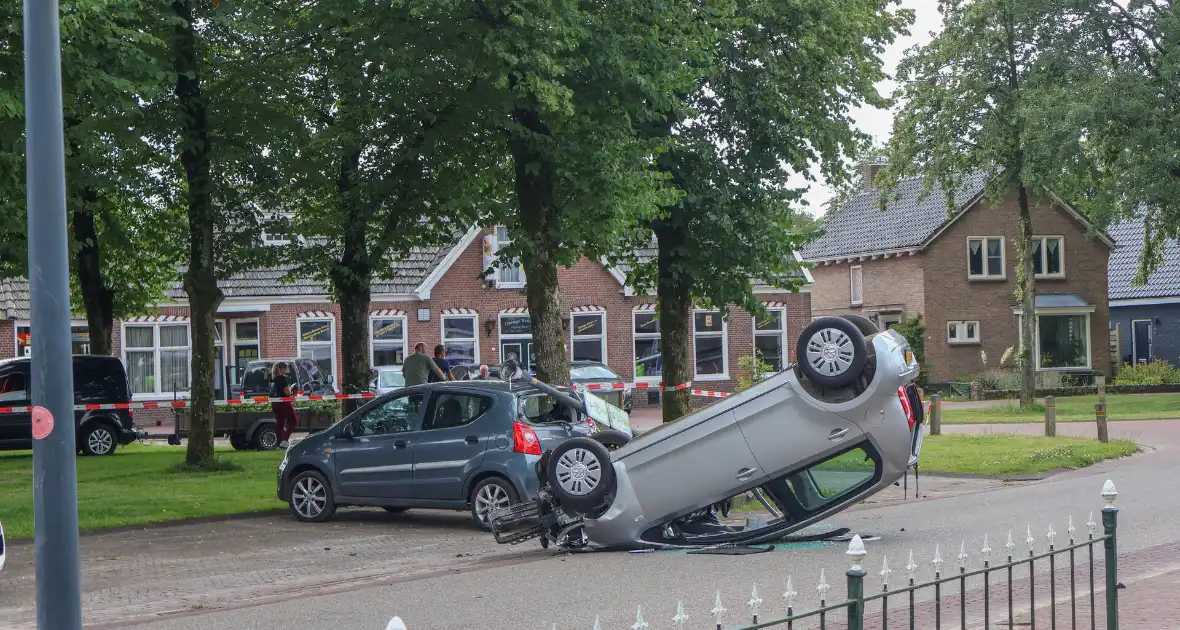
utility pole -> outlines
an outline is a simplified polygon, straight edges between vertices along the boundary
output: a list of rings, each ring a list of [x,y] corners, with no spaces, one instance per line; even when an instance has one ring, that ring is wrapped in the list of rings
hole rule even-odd
[[[33,409],[33,466],[37,616],[39,630],[82,630],[80,568],[77,503],[75,427],[73,409],[71,320],[68,274],[68,252],[59,12],[58,0],[23,0],[29,272],[32,349],[31,389]]]

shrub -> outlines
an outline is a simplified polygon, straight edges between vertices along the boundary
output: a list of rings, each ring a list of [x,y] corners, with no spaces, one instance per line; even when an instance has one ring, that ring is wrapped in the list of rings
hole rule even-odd
[[[974,380],[979,381],[985,390],[1016,390],[1020,389],[1021,384],[1019,371],[1014,370],[993,369],[974,376]],[[1056,389],[1072,385],[1072,379],[1064,373],[1047,371],[1036,373],[1036,389]]]
[[[755,356],[744,356],[739,359],[739,367],[737,377],[736,391],[742,391],[749,388],[761,381],[767,375],[772,372],[772,366],[759,358]]]
[[[1146,364],[1125,364],[1119,369],[1117,377],[1113,382],[1117,385],[1155,385],[1180,384],[1180,370],[1173,366],[1169,362],[1159,359],[1154,359]]]
[[[894,326],[895,330],[904,337],[912,350],[920,368],[917,383],[920,387],[926,387],[928,371],[924,359],[924,337],[927,326],[921,322],[921,315],[918,314],[901,323]]]

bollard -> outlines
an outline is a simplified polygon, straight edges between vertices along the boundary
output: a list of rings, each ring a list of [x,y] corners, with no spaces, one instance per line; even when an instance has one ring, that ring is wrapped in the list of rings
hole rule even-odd
[[[942,399],[940,394],[936,393],[931,395],[930,399],[931,403],[930,435],[940,435],[941,431],[942,409],[941,405]]]
[[[1100,402],[1095,405],[1096,413],[1097,432],[1099,441],[1105,443],[1109,441],[1108,428],[1106,412],[1106,406],[1104,402]]]
[[[1104,375],[1095,375],[1095,384],[1097,389],[1098,401],[1100,403],[1105,407],[1106,403],[1106,380]]]
[[[1044,403],[1045,409],[1045,437],[1056,437],[1056,419],[1055,396],[1047,396]]]

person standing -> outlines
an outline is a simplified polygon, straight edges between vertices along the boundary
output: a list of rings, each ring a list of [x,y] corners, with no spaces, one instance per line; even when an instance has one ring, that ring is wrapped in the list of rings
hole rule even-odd
[[[490,368],[485,364],[481,364],[479,368],[479,377],[475,380],[489,380]]]
[[[450,374],[451,366],[449,360],[445,358],[446,349],[444,344],[437,344],[434,349],[434,356],[433,361],[441,373],[432,373],[429,382],[436,382],[449,380],[453,380]]]
[[[426,343],[419,342],[414,345],[414,352],[403,361],[403,376],[407,387],[419,385],[429,382],[446,379],[445,375],[438,366],[426,353]]]
[[[293,403],[285,401],[271,402],[272,411],[275,415],[277,436],[279,441],[278,448],[286,448],[291,435],[295,428],[297,421]],[[288,365],[283,362],[276,362],[272,367],[272,375],[271,396],[277,398],[292,397],[291,383],[288,374]]]

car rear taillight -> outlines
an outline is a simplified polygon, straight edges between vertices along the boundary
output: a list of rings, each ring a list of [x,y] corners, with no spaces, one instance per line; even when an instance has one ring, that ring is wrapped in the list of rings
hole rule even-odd
[[[538,438],[534,431],[528,426],[520,421],[515,421],[513,427],[513,451],[519,453],[538,456],[542,454],[540,443]]]
[[[915,423],[915,415],[908,392],[905,386],[901,386],[898,390],[898,396],[907,419],[908,426],[912,430]]]

